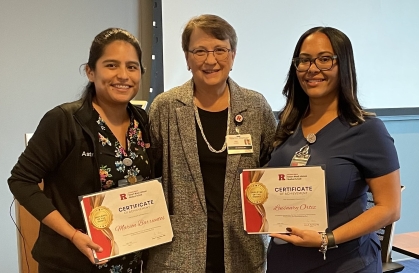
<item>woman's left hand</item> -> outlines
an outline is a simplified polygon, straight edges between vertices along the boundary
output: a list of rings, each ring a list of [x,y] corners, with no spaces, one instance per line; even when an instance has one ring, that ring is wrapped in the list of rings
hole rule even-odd
[[[291,233],[285,234],[270,234],[271,237],[273,237],[281,239],[289,243],[291,243],[297,246],[308,247],[320,247],[321,245],[321,236],[318,232],[310,230],[305,230],[299,229],[295,227],[291,227],[286,229]]]

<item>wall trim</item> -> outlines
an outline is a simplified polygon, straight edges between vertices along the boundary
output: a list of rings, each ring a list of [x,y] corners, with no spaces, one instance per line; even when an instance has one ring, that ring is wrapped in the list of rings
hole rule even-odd
[[[415,120],[419,120],[419,107],[413,107],[411,108],[375,108],[365,109],[366,111],[375,113],[378,117],[384,121],[398,121]],[[278,119],[278,115],[280,111],[273,111],[276,118],[277,119]]]

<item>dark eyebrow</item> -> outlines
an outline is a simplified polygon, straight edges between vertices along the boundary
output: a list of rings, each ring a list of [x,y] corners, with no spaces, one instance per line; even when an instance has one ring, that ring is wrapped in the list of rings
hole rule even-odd
[[[322,51],[323,52],[319,52],[317,55],[317,56],[321,56],[325,54],[335,55],[334,53],[327,51]],[[305,57],[312,57],[312,55],[305,53],[300,53],[299,57],[300,56]]]
[[[111,63],[109,62],[116,63],[121,63],[117,60],[109,59],[105,60],[103,60],[102,63]]]
[[[127,64],[132,65],[140,66],[140,63],[136,61],[128,61]]]
[[[120,61],[111,59],[107,59],[109,60],[105,60],[101,63],[116,63],[120,64]],[[135,61],[128,61],[127,64],[132,65],[133,65],[133,64],[138,66],[140,65],[139,62]]]

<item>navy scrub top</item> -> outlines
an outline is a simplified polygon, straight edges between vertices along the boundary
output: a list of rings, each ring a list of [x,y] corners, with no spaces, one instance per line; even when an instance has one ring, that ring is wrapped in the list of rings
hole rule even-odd
[[[318,132],[316,134],[316,142],[310,145],[310,158],[307,165],[325,165],[328,201],[329,227],[332,230],[348,222],[362,213],[366,208],[368,186],[365,179],[379,177],[399,169],[399,164],[394,142],[380,119],[376,118],[367,118],[365,122],[355,126],[351,126],[341,118],[337,117]],[[375,232],[342,244],[338,248],[327,251],[327,260],[323,261],[323,254],[319,252],[317,248],[298,247],[291,244],[276,245],[272,240],[268,250],[268,272],[307,272],[320,267],[320,272],[356,272],[376,260],[380,259],[379,240]],[[300,127],[281,145],[274,150],[268,166],[273,167],[289,166],[292,158],[296,152],[307,143]]]

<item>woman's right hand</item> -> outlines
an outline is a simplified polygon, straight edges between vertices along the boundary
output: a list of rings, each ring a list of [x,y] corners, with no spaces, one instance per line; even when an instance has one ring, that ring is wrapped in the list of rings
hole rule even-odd
[[[103,248],[97,244],[93,242],[89,236],[77,230],[71,240],[74,245],[94,264],[104,264],[108,262],[108,260],[100,261],[99,263],[95,263],[94,257],[92,251],[99,252],[99,253],[103,251]]]
[[[96,244],[91,240],[89,236],[79,231],[69,224],[57,210],[54,210],[43,219],[42,223],[46,225],[55,231],[62,236],[66,238],[72,242],[94,265],[95,263],[94,257],[92,251],[101,252],[103,251],[103,248]],[[108,260],[104,260],[96,264],[103,264],[108,262]]]

